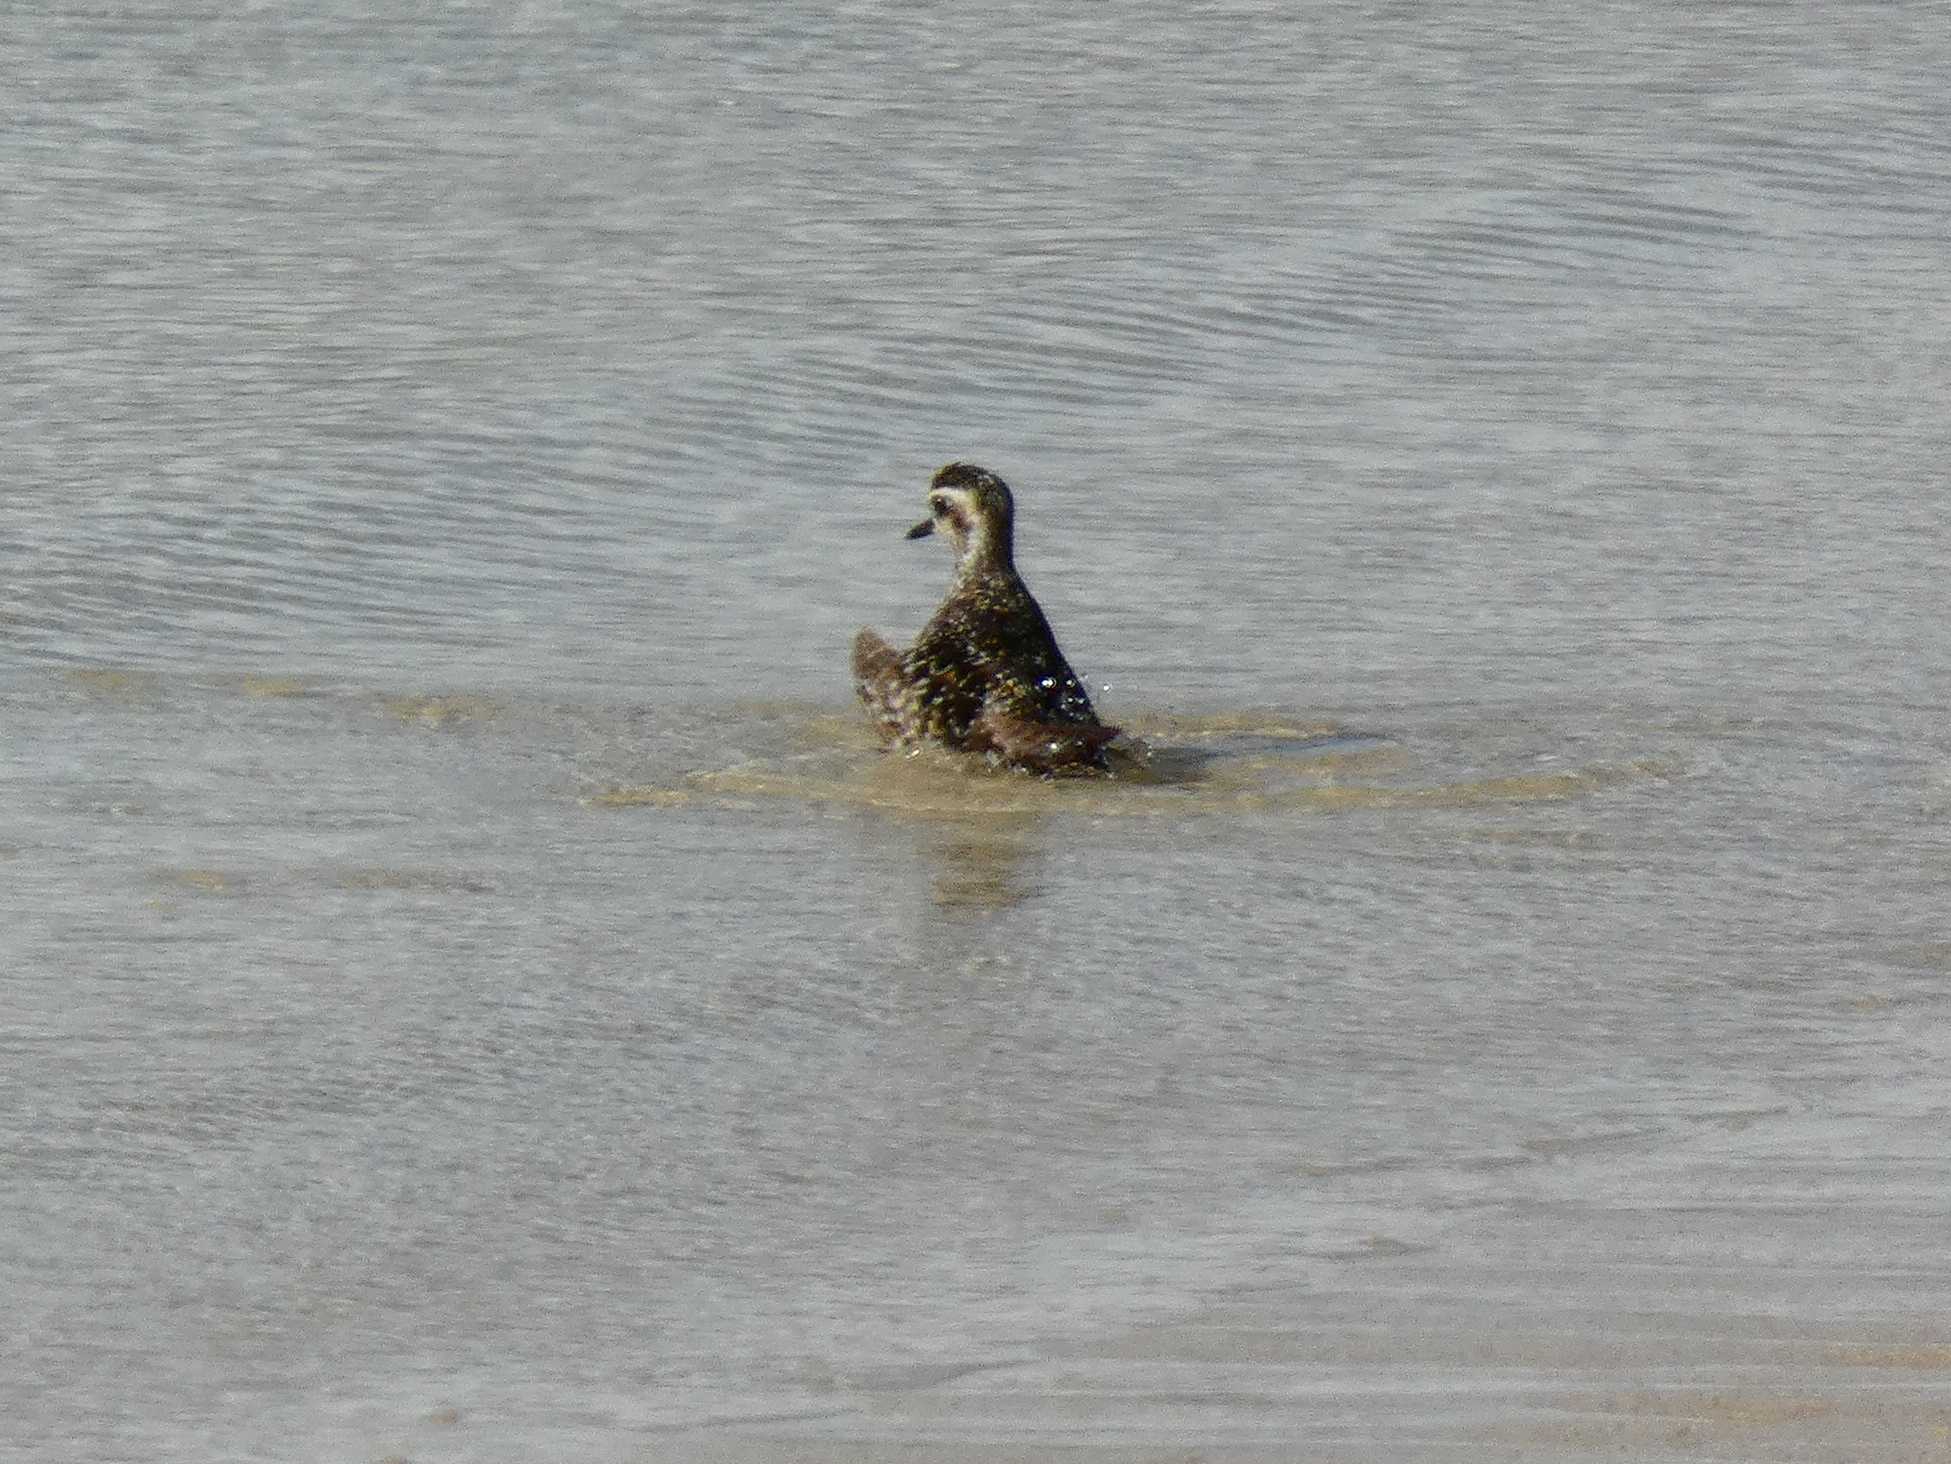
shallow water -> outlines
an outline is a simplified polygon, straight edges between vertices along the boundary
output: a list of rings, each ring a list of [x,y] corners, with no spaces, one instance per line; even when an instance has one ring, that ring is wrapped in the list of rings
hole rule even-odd
[[[1905,1358],[1893,1438],[1932,1448],[1951,1272],[1940,1258],[1951,792],[1944,601],[1951,39],[1924,16],[1616,6],[1563,23],[1523,9],[1229,14],[776,7],[759,23],[710,11],[266,6],[240,13],[43,11],[0,38],[20,108],[0,147],[15,206],[1,220],[0,441],[1,890],[0,1279],[20,1346],[0,1382],[1,1441],[31,1458],[653,1458],[709,1444],[1292,1445],[1450,1459],[1647,1448],[1794,1458],[1797,1418],[1853,1419]],[[1023,567],[1106,718],[1131,730],[1117,778],[1056,783],[879,752],[848,696],[845,648],[859,624],[911,635],[947,580],[939,548],[901,542],[934,466],[981,460],[1017,487]],[[1529,1392],[1468,1348],[1506,1322]]]

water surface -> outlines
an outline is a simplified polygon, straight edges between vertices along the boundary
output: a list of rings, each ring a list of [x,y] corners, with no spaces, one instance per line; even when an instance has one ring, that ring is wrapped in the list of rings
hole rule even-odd
[[[1238,11],[815,8],[300,7],[40,11],[0,39],[14,94],[0,235],[0,440],[1,872],[0,1270],[19,1342],[0,1405],[22,1458],[600,1458],[899,1445],[1317,1448],[1321,1457],[1572,1457],[1642,1448],[1790,1458],[1798,1440],[1930,1439],[1951,1285],[1940,1247],[1951,763],[1942,607],[1951,169],[1943,30],[1925,15],[1617,5],[1567,21],[1525,9]],[[1017,487],[1023,567],[1099,706],[1144,745],[1117,780],[1057,785],[878,752],[848,699],[845,647],[859,624],[912,635],[947,579],[939,550],[901,542],[934,467],[965,456]]]

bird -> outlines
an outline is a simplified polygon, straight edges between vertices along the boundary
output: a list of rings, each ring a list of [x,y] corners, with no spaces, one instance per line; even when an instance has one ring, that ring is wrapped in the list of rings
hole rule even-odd
[[[930,743],[983,755],[1004,766],[1050,776],[1109,771],[1106,747],[1121,731],[1100,722],[1084,687],[1064,657],[1041,608],[1016,570],[1013,556],[1014,498],[1001,477],[972,463],[952,462],[935,473],[928,489],[929,516],[906,533],[909,541],[939,534],[955,554],[954,576],[945,599],[907,652],[898,651],[871,629],[861,629],[852,646],[852,669],[856,690],[885,743],[913,752]]]

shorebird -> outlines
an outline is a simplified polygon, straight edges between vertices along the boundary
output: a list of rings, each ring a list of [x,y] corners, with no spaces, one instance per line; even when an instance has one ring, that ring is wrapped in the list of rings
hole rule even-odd
[[[1014,503],[1009,488],[995,473],[958,461],[936,472],[928,493],[929,517],[908,531],[909,540],[940,533],[954,549],[956,570],[947,596],[908,651],[898,652],[871,629],[860,630],[853,644],[852,667],[857,691],[885,741],[912,751],[928,743],[989,755],[1004,764],[1046,774],[1106,770],[1105,747],[1120,731],[1100,723],[1083,686],[1061,653],[1042,610],[1015,569],[1013,558]]]

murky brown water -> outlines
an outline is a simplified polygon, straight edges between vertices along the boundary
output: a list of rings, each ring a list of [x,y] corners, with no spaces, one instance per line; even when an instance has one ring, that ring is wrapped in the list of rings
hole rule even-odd
[[[34,1459],[835,1457],[1092,1444],[1123,1458],[1872,1457],[1941,1447],[1951,1270],[1942,1259],[1951,774],[1944,606],[1951,36],[1921,11],[1850,17],[1759,8],[1308,12],[699,11],[268,6],[241,13],[43,11],[0,33],[18,114],[0,142],[13,207],[0,216],[0,485],[0,876],[0,1279],[19,1342],[0,1376],[0,1444]],[[933,467],[966,456],[1017,487],[1023,567],[1104,715],[1131,730],[1115,779],[1052,784],[879,751],[849,700],[844,657],[857,625],[912,634],[947,580],[940,550],[901,542]]]

